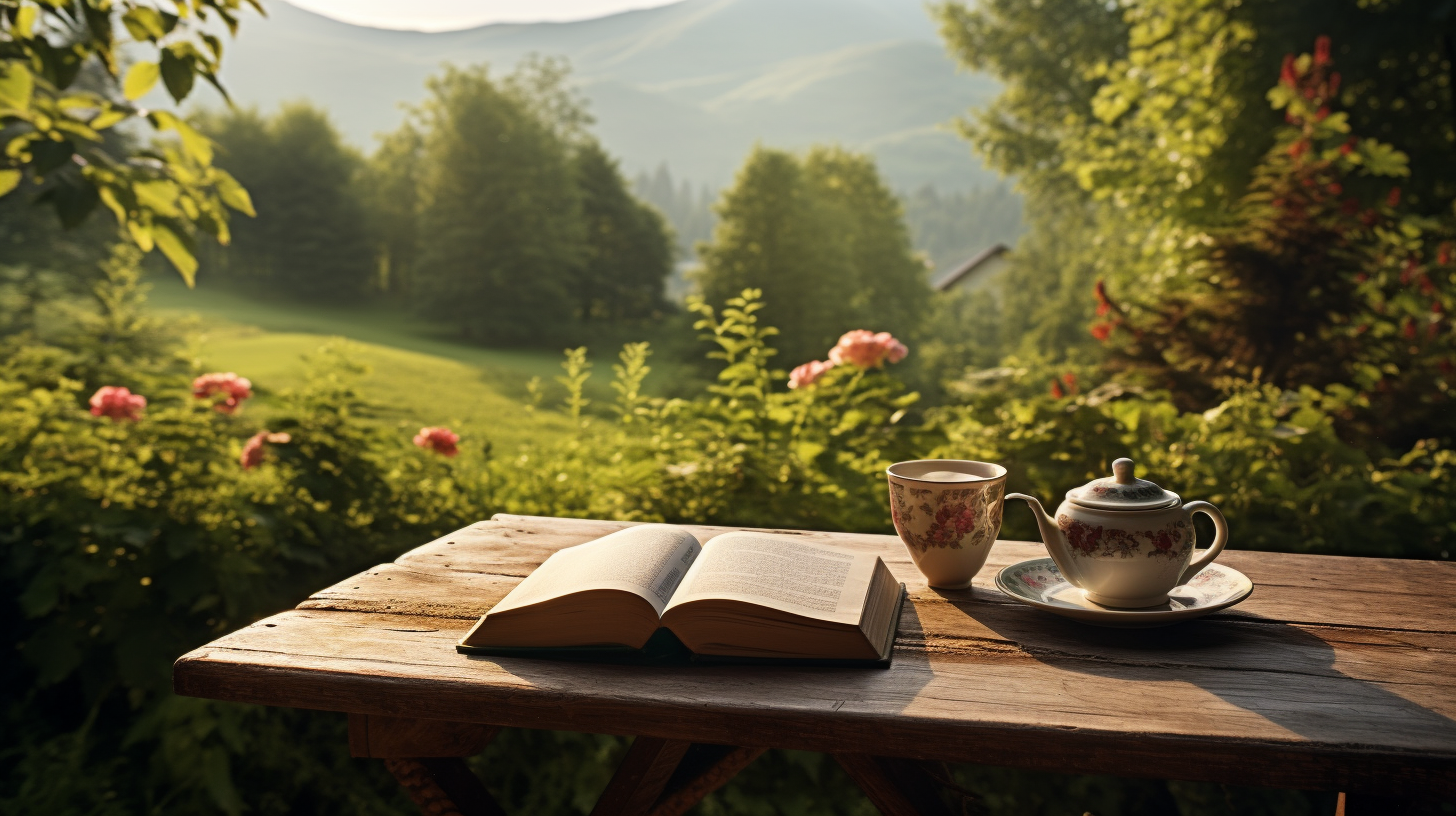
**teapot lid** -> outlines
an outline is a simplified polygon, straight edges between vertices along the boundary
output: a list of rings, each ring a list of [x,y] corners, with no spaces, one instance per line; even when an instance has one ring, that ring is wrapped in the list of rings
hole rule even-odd
[[[1112,463],[1114,475],[1095,480],[1068,492],[1067,498],[1075,504],[1092,508],[1108,510],[1137,510],[1154,509],[1172,505],[1180,501],[1178,496],[1149,481],[1135,477],[1135,463],[1130,458],[1120,458]]]

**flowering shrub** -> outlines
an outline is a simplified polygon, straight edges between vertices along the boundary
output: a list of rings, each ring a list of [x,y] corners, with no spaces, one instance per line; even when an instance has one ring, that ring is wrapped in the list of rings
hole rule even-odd
[[[274,433],[264,430],[255,434],[244,443],[240,457],[240,464],[245,471],[256,467],[264,461],[267,444],[285,444],[291,441],[291,435],[287,433]]]
[[[124,419],[134,421],[139,420],[147,402],[144,396],[131,393],[127,387],[103,386],[89,399],[90,413],[99,417],[107,417],[115,421]]]
[[[908,353],[908,348],[887,332],[873,333],[866,330],[854,330],[844,334],[829,353],[829,360],[836,365],[847,364],[863,369],[878,367],[886,362],[896,363],[902,360]]]
[[[252,397],[252,384],[248,379],[240,377],[233,372],[226,373],[210,373],[195,378],[192,383],[192,395],[198,399],[212,399],[218,396],[223,398],[219,401],[215,401],[213,407],[220,412],[230,414],[235,412],[240,407],[242,400]]]
[[[836,365],[829,361],[821,361],[817,360],[802,364],[793,369],[789,375],[788,386],[791,390],[810,386]]]
[[[448,429],[443,427],[422,427],[419,432],[413,439],[413,444],[418,447],[433,451],[447,457],[455,457],[458,453],[459,436]]]

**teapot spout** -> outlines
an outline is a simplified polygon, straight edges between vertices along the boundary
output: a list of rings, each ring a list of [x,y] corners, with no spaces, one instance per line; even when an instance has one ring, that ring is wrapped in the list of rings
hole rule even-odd
[[[1014,493],[1006,495],[1006,500],[1019,499],[1026,501],[1032,511],[1048,553],[1063,575],[1074,585],[1081,586],[1081,577],[1073,560],[1070,556],[1070,550],[1065,536],[1054,519],[1045,510],[1039,500],[1026,494]]]

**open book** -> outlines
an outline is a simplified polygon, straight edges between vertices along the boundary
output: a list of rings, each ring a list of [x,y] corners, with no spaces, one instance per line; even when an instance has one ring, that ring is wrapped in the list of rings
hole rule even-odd
[[[458,645],[460,652],[595,659],[627,653],[666,656],[649,662],[673,662],[673,651],[694,662],[783,662],[888,665],[904,591],[878,556],[809,543],[791,536],[748,532],[722,533],[701,546],[693,535],[669,524],[635,526],[555,553],[479,620]]]

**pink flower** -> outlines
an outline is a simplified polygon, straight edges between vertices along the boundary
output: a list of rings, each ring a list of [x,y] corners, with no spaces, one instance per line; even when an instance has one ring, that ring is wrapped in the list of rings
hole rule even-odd
[[[881,365],[885,362],[896,363],[904,359],[909,349],[887,332],[873,333],[866,330],[854,330],[844,334],[829,354],[830,361],[835,364],[850,364],[862,369],[867,369]]]
[[[260,465],[264,459],[267,443],[280,444],[285,444],[291,441],[291,435],[287,433],[273,433],[266,430],[259,432],[248,439],[244,444],[240,458],[240,463],[244,470],[248,470]]]
[[[448,457],[452,457],[458,454],[457,444],[460,437],[445,427],[422,427],[413,440],[414,444],[419,447],[431,450]]]
[[[198,399],[207,399],[219,394],[225,395],[225,400],[215,403],[216,410],[229,414],[234,413],[240,405],[241,401],[252,396],[250,381],[231,372],[225,373],[209,373],[196,378],[192,384],[193,396]]]
[[[809,386],[835,366],[834,362],[824,361],[811,361],[795,368],[790,372],[788,386],[793,389]]]
[[[147,401],[144,396],[130,392],[129,388],[117,386],[103,386],[89,399],[90,411],[94,416],[104,416],[116,421],[124,419],[138,421]]]

